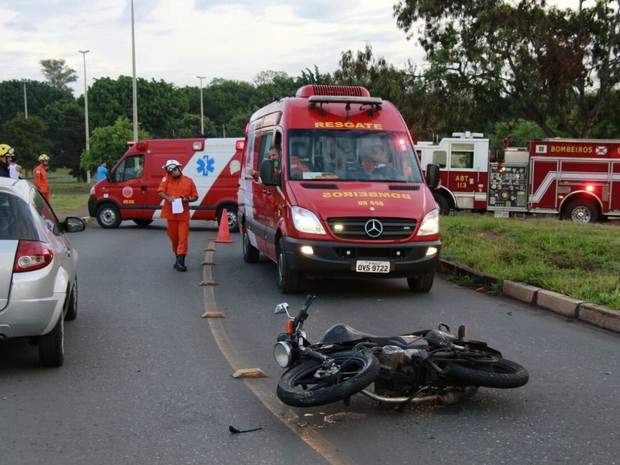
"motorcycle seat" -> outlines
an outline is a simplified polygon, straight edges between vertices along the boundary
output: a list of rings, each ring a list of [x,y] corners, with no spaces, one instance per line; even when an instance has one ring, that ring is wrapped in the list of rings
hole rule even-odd
[[[363,332],[344,324],[339,323],[328,329],[323,336],[321,342],[327,344],[340,344],[356,342],[370,342],[379,346],[392,345],[404,348],[424,348],[428,347],[428,342],[420,336],[409,335],[395,336],[378,336]]]

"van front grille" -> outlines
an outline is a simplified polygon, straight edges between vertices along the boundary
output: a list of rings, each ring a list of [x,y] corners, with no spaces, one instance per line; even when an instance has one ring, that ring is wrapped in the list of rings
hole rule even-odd
[[[336,236],[343,239],[362,240],[392,240],[407,239],[413,234],[417,223],[415,219],[397,218],[388,218],[347,217],[343,218],[329,218],[327,222],[332,233]]]

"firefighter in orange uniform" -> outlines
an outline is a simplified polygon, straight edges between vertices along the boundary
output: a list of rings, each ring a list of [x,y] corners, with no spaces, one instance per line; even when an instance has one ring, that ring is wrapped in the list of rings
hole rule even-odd
[[[198,200],[198,196],[197,189],[192,179],[183,175],[181,171],[182,165],[176,160],[168,160],[164,166],[166,173],[161,182],[158,188],[158,193],[165,201],[162,208],[161,218],[167,219],[167,233],[172,245],[172,249],[176,256],[176,261],[173,267],[179,271],[187,271],[185,260],[188,248],[188,241],[190,225],[190,220],[189,203]]]
[[[49,161],[49,156],[45,154],[42,154],[37,158],[40,163],[34,170],[34,182],[35,186],[49,203],[49,194],[49,190],[48,177],[46,169]]]

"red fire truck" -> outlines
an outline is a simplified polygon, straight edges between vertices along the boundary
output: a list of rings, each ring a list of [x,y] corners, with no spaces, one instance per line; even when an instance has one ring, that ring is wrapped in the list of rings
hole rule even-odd
[[[493,210],[497,216],[508,216],[512,213],[531,213],[559,215],[563,219],[587,223],[620,216],[620,140],[570,139],[548,139],[531,141],[526,148],[506,148],[502,162],[488,162],[488,139],[474,137],[469,132],[441,140],[440,144],[417,143],[424,166],[430,159],[441,165],[441,185],[435,192],[435,199],[444,214],[451,209]]]
[[[448,214],[450,210],[472,210],[485,211],[487,207],[487,195],[489,160],[489,140],[479,133],[463,132],[465,133],[453,133],[452,137],[444,138],[437,144],[422,141],[416,143],[416,149],[420,157],[423,168],[430,163],[438,164],[441,168],[440,175],[441,184],[434,192],[434,196],[442,214]]]
[[[489,170],[488,210],[500,212],[523,212],[549,214],[558,214],[561,218],[584,223],[593,222],[612,217],[620,217],[620,141],[585,139],[547,139],[530,141],[528,149],[506,149],[504,163],[491,163]]]

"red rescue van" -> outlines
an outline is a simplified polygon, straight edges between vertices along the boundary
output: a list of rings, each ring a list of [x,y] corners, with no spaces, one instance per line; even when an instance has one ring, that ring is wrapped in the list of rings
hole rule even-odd
[[[147,226],[155,219],[159,218],[163,201],[156,191],[165,173],[163,166],[168,159],[175,159],[181,163],[183,174],[193,179],[199,194],[199,201],[190,204],[192,220],[215,220],[219,222],[223,209],[227,209],[229,230],[237,231],[237,193],[242,154],[243,140],[232,138],[218,138],[200,139],[164,139],[144,140],[133,144],[108,173],[107,178],[99,182],[91,188],[88,206],[90,216],[96,218],[102,228],[117,228],[123,220],[133,220],[138,226]]]
[[[278,264],[278,288],[284,293],[300,290],[303,277],[406,278],[411,291],[426,292],[431,289],[440,251],[439,212],[429,186],[435,188],[439,180],[439,166],[429,165],[425,182],[408,129],[402,117],[393,104],[371,95],[364,87],[308,85],[299,89],[295,97],[273,102],[253,114],[247,128],[239,189],[239,224],[242,233],[243,257],[246,262],[257,262],[261,253]],[[282,148],[282,159],[278,166],[267,156],[273,144]]]

